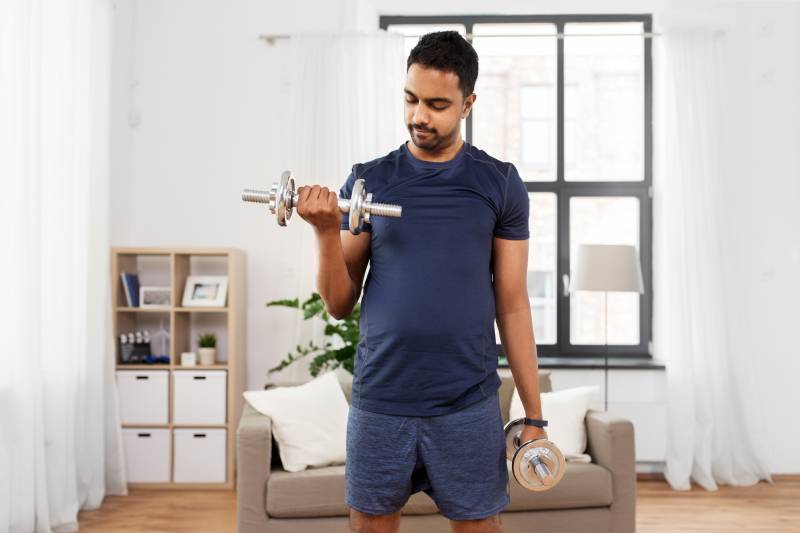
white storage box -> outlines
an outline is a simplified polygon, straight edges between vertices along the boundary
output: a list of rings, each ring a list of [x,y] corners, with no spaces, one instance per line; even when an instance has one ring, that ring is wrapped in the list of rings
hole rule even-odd
[[[127,370],[117,370],[117,377],[121,423],[125,425],[168,425],[168,371],[162,370],[145,371]]]
[[[123,443],[126,461],[127,474],[128,482],[170,482],[170,462],[169,429],[161,428],[123,428]]]
[[[173,374],[173,423],[179,425],[224,425],[226,421],[227,391],[226,381],[227,371],[191,371],[175,370]]]
[[[226,481],[226,440],[227,434],[225,429],[197,429],[186,428],[182,429],[174,429],[174,461],[173,482],[221,483]]]

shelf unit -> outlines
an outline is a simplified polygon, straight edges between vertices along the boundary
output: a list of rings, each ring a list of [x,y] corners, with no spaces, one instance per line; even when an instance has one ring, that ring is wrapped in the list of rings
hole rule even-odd
[[[167,466],[161,469],[168,469],[168,480],[145,482],[128,482],[131,488],[200,489],[233,489],[235,485],[234,439],[236,422],[241,414],[246,368],[246,328],[245,253],[236,248],[112,247],[111,252],[111,296],[115,375],[131,377],[134,372],[138,379],[147,380],[149,376],[167,377],[167,423],[144,424],[123,422],[123,430],[152,430],[163,440],[165,429],[168,433]],[[220,376],[216,371],[225,371],[224,385],[225,419],[223,424],[184,424],[174,423],[176,377],[181,372],[199,372],[209,376]],[[195,437],[206,436],[203,431],[210,433],[208,441],[219,441],[219,430],[224,430],[224,481],[176,482],[176,435],[191,429],[199,430]],[[125,364],[120,359],[119,334],[142,329],[150,329],[152,352],[158,353],[153,328],[158,328],[162,323],[169,334],[168,352],[170,364]],[[181,307],[185,283],[189,275],[228,275],[227,301],[225,307]],[[141,286],[169,286],[171,298],[170,306],[156,309],[128,306],[120,276],[120,272],[137,272]],[[197,333],[213,330],[217,335],[217,361],[212,365],[180,366],[180,354],[186,351],[197,351]],[[128,397],[120,390],[120,405],[146,406],[147,400]],[[143,450],[141,464],[151,464],[150,451]],[[184,448],[193,451],[203,445]],[[180,400],[191,404],[190,397]],[[186,457],[181,457],[184,470]],[[193,379],[207,379],[202,375]],[[145,432],[137,436],[151,436]]]

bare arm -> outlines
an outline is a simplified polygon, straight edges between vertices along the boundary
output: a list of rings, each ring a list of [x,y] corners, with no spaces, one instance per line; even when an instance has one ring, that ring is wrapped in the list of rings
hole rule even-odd
[[[538,383],[538,362],[533,332],[531,313],[527,289],[527,274],[528,240],[513,240],[494,238],[493,252],[494,287],[496,306],[496,318],[501,339],[527,418],[542,418],[542,413]]]
[[[370,256],[371,234],[365,231],[356,236],[345,230],[339,230],[342,216],[338,206],[338,195],[326,187],[314,186],[302,186],[298,189],[299,201],[297,211],[299,215],[313,226],[317,239],[319,255],[319,269],[317,277],[317,287],[328,313],[336,319],[342,319],[351,313],[360,296],[364,275]]]
[[[363,232],[358,235],[353,235],[350,231],[336,229],[336,233],[332,230],[317,234],[320,258],[317,285],[319,293],[326,305],[326,309],[335,319],[342,319],[351,313],[361,294],[364,276],[370,255],[371,236],[369,232]]]

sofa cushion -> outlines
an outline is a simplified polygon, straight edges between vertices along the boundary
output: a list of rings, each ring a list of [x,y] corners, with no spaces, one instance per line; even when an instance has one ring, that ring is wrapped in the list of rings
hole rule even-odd
[[[291,473],[279,468],[272,469],[267,482],[265,509],[269,516],[280,518],[305,517],[348,516],[349,510],[344,502],[344,464],[317,468],[310,468],[300,472]],[[549,491],[535,492],[526,490],[515,481],[508,462],[511,493],[511,503],[504,511],[541,510],[563,508],[582,508],[608,506],[612,501],[612,474],[605,468],[596,464],[570,463],[564,476],[558,485]],[[403,514],[433,514],[439,511],[432,499],[425,492],[418,492],[412,495],[402,510]]]
[[[579,460],[588,463],[592,458],[585,452],[587,445],[587,438],[585,420],[591,397],[599,387],[593,386],[581,386],[550,392],[542,392],[540,395],[542,412],[549,425],[545,428],[549,439],[557,445],[567,460]],[[509,412],[511,420],[525,417],[525,411],[518,391],[515,387],[510,404]]]
[[[272,421],[272,434],[277,442],[282,465],[288,471],[298,472],[309,466],[322,466],[344,464],[347,422],[349,406],[334,372],[327,372],[310,381],[298,386],[281,387],[260,391],[245,391],[244,396],[250,405],[258,411],[270,417]]]

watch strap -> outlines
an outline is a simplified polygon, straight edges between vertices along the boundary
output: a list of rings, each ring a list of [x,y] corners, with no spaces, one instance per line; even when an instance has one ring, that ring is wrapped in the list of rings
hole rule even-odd
[[[538,427],[542,428],[548,425],[548,421],[546,420],[536,419],[525,417],[523,421],[525,425],[529,425]]]

